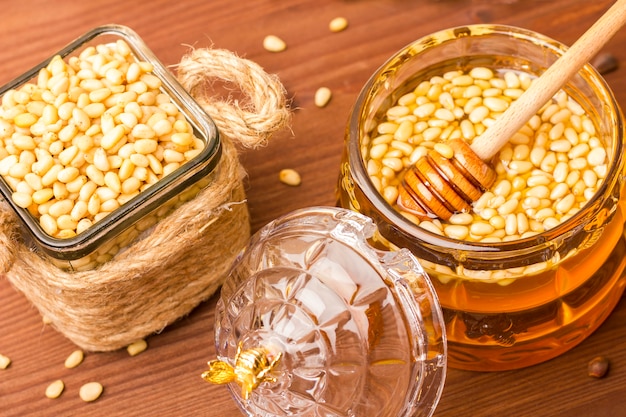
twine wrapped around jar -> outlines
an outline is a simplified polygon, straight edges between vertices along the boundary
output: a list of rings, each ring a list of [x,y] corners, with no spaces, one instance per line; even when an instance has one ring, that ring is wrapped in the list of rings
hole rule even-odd
[[[5,202],[0,205],[0,270],[17,290],[21,291],[40,312],[61,333],[81,348],[92,351],[112,351],[157,332],[186,314],[214,294],[223,282],[232,263],[250,237],[250,223],[243,182],[246,174],[239,162],[237,145],[252,148],[266,144],[272,133],[289,124],[290,116],[283,87],[277,77],[266,73],[259,65],[225,50],[196,49],[183,58],[177,68],[179,81],[205,109],[218,126],[222,142],[222,156],[214,174],[215,178],[206,189],[163,219],[147,234],[127,247],[111,260],[94,270],[75,272],[64,271],[33,250],[22,238],[18,219]],[[227,99],[221,101],[208,96],[208,87],[214,80],[236,85],[247,100],[243,103]]]

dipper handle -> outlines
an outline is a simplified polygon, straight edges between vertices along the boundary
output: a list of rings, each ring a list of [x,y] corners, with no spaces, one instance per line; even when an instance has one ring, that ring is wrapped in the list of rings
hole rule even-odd
[[[440,217],[445,220],[457,212],[469,211],[471,203],[477,200],[495,181],[496,175],[488,162],[510,139],[518,131],[561,89],[574,74],[580,70],[626,22],[626,0],[617,0],[578,40],[539,77],[533,81],[530,87],[499,116],[492,125],[469,145],[464,140],[455,140],[447,143],[453,148],[454,154],[451,158],[444,158],[435,151],[431,151],[406,172],[399,190],[398,205],[423,219]]]
[[[515,133],[521,129],[554,94],[600,50],[626,22],[626,0],[618,0],[556,61],[538,78],[531,85],[487,130],[472,143],[471,148],[481,160],[488,161],[504,146]]]

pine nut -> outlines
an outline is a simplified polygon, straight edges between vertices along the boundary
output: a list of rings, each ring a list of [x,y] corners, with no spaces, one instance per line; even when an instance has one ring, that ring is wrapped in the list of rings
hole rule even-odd
[[[424,140],[425,141],[429,142],[437,140],[440,136],[443,130],[439,127],[430,127],[426,129],[422,132],[422,133]]]
[[[329,24],[329,30],[332,32],[340,32],[344,30],[348,27],[348,22],[346,18],[342,17],[337,17],[333,19],[332,19]]]
[[[63,200],[69,199],[68,198],[70,193],[69,192],[66,185],[62,182],[58,181],[53,184],[52,188],[54,197],[57,201],[53,201],[51,205],[54,204],[58,204]]]
[[[576,158],[569,161],[568,165],[571,170],[577,170],[581,171],[588,167],[588,158],[580,157],[581,158]]]
[[[139,153],[135,153],[131,155],[130,155],[128,159],[133,165],[134,167],[138,167],[147,168],[150,164],[149,160],[146,155]]]
[[[462,225],[456,225],[452,224],[454,225],[445,226],[444,229],[445,234],[449,237],[460,240],[465,240],[469,234],[469,227]]]
[[[596,187],[598,184],[597,185],[598,180],[598,176],[594,171],[590,170],[585,170],[582,175],[582,179],[585,185],[590,188]]]
[[[282,39],[277,36],[273,35],[269,35],[264,38],[263,42],[263,46],[267,51],[274,52],[280,52],[286,50],[286,43]]]
[[[496,215],[488,219],[489,224],[495,228],[494,232],[490,236],[501,238],[507,234],[503,230],[505,226],[505,218],[501,215]],[[502,207],[502,205],[498,211],[499,212]]]
[[[560,140],[553,140],[553,141],[550,146],[550,150],[556,152],[567,153],[571,150],[572,146],[572,144],[566,139],[562,139]]]
[[[593,123],[590,119],[586,118],[582,120],[582,127],[585,132],[592,136],[596,133],[594,124]]]
[[[434,222],[430,221],[424,221],[420,223],[420,227],[432,233],[439,235],[443,235],[442,231]]]
[[[586,188],[585,184],[582,180],[582,179],[578,181],[571,187],[571,191],[573,195],[578,196],[583,195],[584,191]]]
[[[540,221],[540,222],[550,217],[554,217],[555,213],[553,209],[551,208],[544,208],[537,211],[534,216],[533,216],[535,220]]]
[[[388,186],[383,189],[381,195],[382,193],[383,198],[390,204],[394,204],[397,200],[399,194],[398,189],[396,186]]]
[[[482,122],[488,115],[489,113],[489,109],[485,106],[477,106],[468,116],[470,121],[475,124]]]
[[[587,157],[587,160],[590,166],[594,167],[599,166],[605,163],[606,158],[607,154],[605,149],[602,147],[596,147],[590,151]]]
[[[514,212],[517,207],[518,207],[519,203],[517,199],[510,199],[499,206],[497,210],[500,215],[507,215]]]
[[[90,382],[81,386],[79,391],[79,395],[82,400],[86,402],[91,402],[97,400],[101,395],[103,391],[103,387],[100,383],[96,382]]]
[[[44,231],[46,233],[51,236],[55,236],[58,231],[58,227],[55,218],[46,213],[42,213],[39,220],[40,225]],[[41,214],[41,209],[44,205],[40,205],[40,212]]]
[[[6,369],[10,366],[11,362],[11,359],[8,357],[2,354],[0,354],[0,369]]]
[[[460,86],[467,86],[472,85],[474,81],[472,77],[468,75],[458,75],[451,80],[453,85]]]
[[[475,79],[488,80],[492,79],[494,76],[494,74],[492,70],[486,67],[475,67],[470,70],[469,75],[473,78]]]
[[[12,193],[12,199],[16,204],[18,206],[23,208],[27,208],[32,205],[33,201],[33,199],[31,195],[26,193],[17,192],[13,192],[15,193]]]
[[[568,157],[572,159],[576,158],[581,157],[588,154],[590,150],[589,144],[585,143],[581,143],[579,144],[574,146],[568,153]]]
[[[134,342],[127,346],[127,351],[130,356],[135,356],[141,353],[147,349],[147,342],[142,339],[135,342]]]
[[[555,182],[560,183],[564,183],[569,173],[569,167],[567,163],[563,162],[558,162],[553,171],[553,178]]]
[[[24,176],[24,179],[29,186],[31,187],[34,192],[42,189],[43,185],[41,181],[41,177],[34,173],[30,172]]]
[[[483,209],[479,211],[476,211],[476,213],[479,217],[479,218],[484,220],[488,220],[497,214],[496,205],[492,204],[493,199],[489,201],[490,206]]]
[[[594,173],[598,176],[599,179],[603,179],[606,177],[608,168],[607,164],[601,164],[603,165],[595,166],[593,168]]]
[[[556,212],[563,214],[567,213],[572,208],[574,204],[576,199],[574,194],[568,194],[556,203],[555,208]]]
[[[392,134],[397,130],[398,126],[396,123],[392,122],[388,122],[386,123],[382,123],[377,126],[377,129],[378,133],[383,134]]]
[[[70,166],[71,167],[64,168],[59,171],[57,175],[57,180],[63,183],[67,183],[72,181],[76,179],[80,173],[78,169]]]
[[[549,138],[559,144],[559,147],[566,146],[571,147],[571,143],[566,140],[559,140],[564,134],[565,127],[563,123],[559,123],[552,126],[548,133]],[[563,151],[558,150],[559,153]],[[566,144],[562,143],[566,141]]]
[[[510,181],[506,179],[504,179],[494,185],[493,192],[494,194],[500,196],[506,197],[511,193],[512,189],[512,185]]]
[[[168,164],[173,162],[177,163],[181,163],[185,161],[185,155],[180,152],[176,151],[172,149],[165,149],[163,153],[163,160]]]
[[[402,155],[406,156],[410,156],[413,151],[413,147],[408,143],[403,141],[398,140],[394,140],[391,144],[391,148],[401,151]]]
[[[566,195],[569,191],[569,188],[566,183],[562,182],[560,182],[553,188],[550,194],[550,199],[553,200],[557,200],[561,198]],[[595,185],[595,181],[594,184],[592,185]]]
[[[279,174],[279,178],[281,182],[287,185],[292,186],[299,186],[301,183],[301,179],[300,175],[296,170],[290,169],[282,169]]]
[[[458,225],[467,225],[471,224],[473,220],[473,216],[469,213],[455,213],[449,220],[451,224]]]
[[[102,148],[106,150],[110,150],[121,140],[125,133],[123,125],[114,125],[110,130],[105,133],[100,142]]]
[[[500,98],[494,97],[488,97],[483,100],[484,105],[490,110],[494,112],[502,112],[508,108],[508,101],[505,100]]]
[[[18,135],[13,135],[12,139],[13,145],[19,150],[34,150],[37,146],[34,139],[30,136],[24,135]]]
[[[540,167],[542,171],[547,172],[552,172],[557,162],[555,153],[553,152],[548,152],[542,161]]]
[[[541,115],[541,119],[545,122],[550,120],[549,119],[559,110],[559,108],[558,104],[554,103],[550,103],[547,107],[545,107]]]
[[[81,350],[75,350],[69,355],[65,361],[65,367],[70,369],[76,367],[82,363],[84,358],[84,352]]]
[[[483,222],[474,222],[470,227],[470,232],[472,235],[481,236],[486,236],[490,234],[494,231],[494,227],[491,224]]]
[[[532,162],[528,161],[515,160],[510,162],[509,167],[509,168],[517,174],[524,174],[529,172],[533,169],[533,165]]]
[[[436,110],[434,114],[435,118],[448,122],[451,122],[455,120],[455,117],[453,113],[449,110],[444,108],[441,108]]]
[[[321,87],[316,90],[314,97],[314,102],[317,107],[322,108],[326,106],[330,101],[332,96],[332,94],[331,90],[327,87]]]
[[[45,395],[47,398],[54,399],[58,398],[61,395],[65,388],[64,382],[61,380],[57,380],[48,385],[45,391]]]

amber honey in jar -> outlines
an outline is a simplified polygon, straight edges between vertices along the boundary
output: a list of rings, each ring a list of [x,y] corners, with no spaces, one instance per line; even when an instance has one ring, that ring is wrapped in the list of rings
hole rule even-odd
[[[418,217],[402,192],[415,162],[431,149],[449,158],[449,140],[460,139],[471,144],[534,80],[564,52],[565,46],[538,33],[507,26],[477,25],[444,30],[416,41],[397,53],[372,76],[359,97],[350,120],[338,190],[339,203],[374,218],[382,235],[395,246],[408,248],[417,256],[433,280],[446,318],[450,366],[470,370],[506,370],[537,364],[561,354],[582,341],[602,323],[620,299],[626,281],[622,276],[625,264],[623,173],[623,116],[608,86],[591,66],[584,67],[504,146],[491,162],[497,174],[496,183],[469,207],[446,220]]]

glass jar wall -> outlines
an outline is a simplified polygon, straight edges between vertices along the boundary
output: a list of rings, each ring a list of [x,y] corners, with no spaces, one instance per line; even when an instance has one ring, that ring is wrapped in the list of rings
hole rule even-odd
[[[399,51],[372,76],[357,99],[346,134],[346,144],[338,186],[338,205],[358,211],[374,219],[381,233],[393,246],[408,248],[416,255],[432,279],[444,312],[448,341],[450,366],[470,370],[507,370],[533,365],[559,355],[582,341],[602,323],[620,299],[626,282],[623,276],[626,248],[623,231],[626,202],[623,190],[623,116],[608,86],[591,66],[585,66],[562,91],[580,107],[593,124],[593,137],[603,143],[607,162],[592,196],[588,191],[580,208],[563,216],[563,220],[533,233],[514,235],[509,238],[472,239],[444,233],[445,222],[421,220],[401,211],[384,186],[373,177],[369,161],[378,126],[389,109],[418,88],[423,81],[454,72],[468,73],[475,67],[491,69],[494,74],[512,72],[531,78],[539,75],[566,50],[560,43],[528,30],[506,26],[476,25],[445,30],[421,39]],[[510,172],[510,183],[521,182],[530,187],[529,177],[538,167],[526,174]],[[507,171],[508,166],[501,153],[493,162],[497,171]],[[556,160],[569,164],[568,152],[554,152]],[[550,194],[560,181],[550,172],[551,183],[545,186]],[[401,185],[403,175],[401,171],[394,181]],[[535,135],[528,146],[531,150],[538,139]],[[470,212],[478,219],[475,202]],[[579,201],[584,193],[572,192]],[[521,189],[518,194],[523,198],[527,190]],[[417,137],[418,127],[414,127],[413,137]]]

